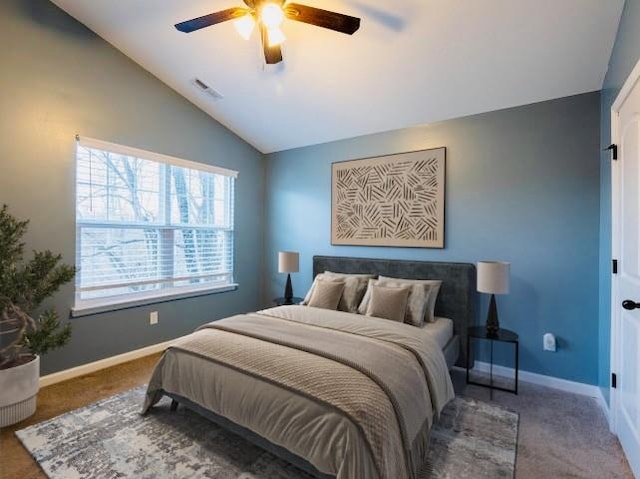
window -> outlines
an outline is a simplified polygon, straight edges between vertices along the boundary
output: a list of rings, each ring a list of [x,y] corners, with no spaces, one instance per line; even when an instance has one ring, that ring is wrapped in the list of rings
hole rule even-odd
[[[102,310],[119,303],[144,303],[161,298],[235,288],[233,273],[234,229],[234,183],[237,172],[98,141],[83,138],[78,140],[76,162],[76,263],[77,267],[75,311]]]

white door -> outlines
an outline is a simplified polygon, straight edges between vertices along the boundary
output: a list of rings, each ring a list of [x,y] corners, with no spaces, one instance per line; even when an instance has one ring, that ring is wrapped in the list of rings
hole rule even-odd
[[[621,92],[613,107],[612,118],[613,137],[618,146],[618,160],[612,161],[613,221],[613,241],[614,257],[619,261],[618,274],[613,277],[613,304],[612,367],[617,376],[617,388],[612,390],[612,413],[613,425],[636,477],[640,478],[640,77],[640,63]]]

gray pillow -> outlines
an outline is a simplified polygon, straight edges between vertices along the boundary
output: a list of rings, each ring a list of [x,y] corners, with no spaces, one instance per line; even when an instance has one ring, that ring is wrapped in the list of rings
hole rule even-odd
[[[325,281],[321,280],[316,282],[308,306],[332,310],[336,310],[342,296],[345,286],[345,282],[329,281]]]
[[[370,298],[372,284],[402,286],[407,286],[411,288],[405,320],[409,324],[420,327],[426,322],[435,322],[435,316],[434,311],[438,294],[442,281],[438,280],[417,280],[380,276],[378,280],[370,281],[366,292],[358,309],[359,314],[366,314]]]
[[[414,326],[422,327],[428,319],[426,315],[429,305],[433,285],[421,283],[409,283],[398,281],[385,280],[378,283],[386,286],[409,287],[410,291],[407,308],[405,316],[405,322]]]
[[[318,281],[333,281],[344,282],[345,286],[342,297],[338,306],[338,310],[355,313],[358,311],[358,307],[367,288],[367,282],[374,275],[364,274],[345,274],[326,271],[326,272],[317,275],[302,304],[308,304]]]
[[[430,286],[430,292],[428,298],[428,303],[425,312],[424,320],[427,322],[435,322],[435,306],[442,282],[441,280],[431,280],[427,279],[423,280],[408,279],[402,278],[395,278],[382,276],[378,279],[384,283],[388,281],[399,282],[406,285],[421,284]]]
[[[357,313],[358,307],[366,291],[368,282],[368,281],[375,276],[368,274],[347,274],[325,271],[324,274],[325,279],[343,281],[345,282],[345,288],[342,297],[338,306],[338,310],[354,313]]]
[[[375,284],[372,287],[371,296],[366,315],[391,320],[398,322],[403,322],[405,317],[409,295],[412,290],[408,287],[398,287]]]
[[[364,315],[367,313],[368,306],[370,301],[373,285],[378,284],[378,279],[369,279],[366,291],[358,307],[357,312]]]

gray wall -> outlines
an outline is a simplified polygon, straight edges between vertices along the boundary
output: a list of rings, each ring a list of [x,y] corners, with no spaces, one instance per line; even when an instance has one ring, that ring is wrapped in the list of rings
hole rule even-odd
[[[500,259],[512,262],[512,293],[498,298],[501,324],[521,334],[521,367],[525,370],[591,384],[598,383],[598,233],[599,211],[599,96],[598,92],[428,125],[272,154],[268,156],[265,273],[267,300],[282,292],[283,276],[277,274],[277,250],[292,250],[301,252],[301,272],[294,275],[294,289],[298,295],[303,294],[312,282],[312,255],[323,254],[364,257],[473,262],[485,259]],[[330,171],[332,162],[436,147],[447,146],[445,249],[350,247],[330,245]],[[560,340],[557,353],[542,352],[542,334],[553,331]],[[482,321],[487,310],[486,294],[481,305]]]
[[[79,134],[121,144],[230,168],[240,171],[236,192],[237,271],[238,291],[73,319],[73,337],[70,345],[43,358],[42,373],[49,373],[170,339],[190,332],[199,324],[240,311],[256,309],[260,294],[261,249],[254,246],[262,243],[264,182],[263,160],[260,153],[142,69],[118,51],[46,0],[1,0],[0,8],[0,204],[8,203],[13,214],[31,220],[27,249],[48,249],[62,253],[66,261],[73,264],[75,252],[74,171],[74,135]],[[73,300],[73,288],[70,284],[50,302],[66,319]],[[148,312],[159,310],[160,323],[156,326],[148,326]]]
[[[628,76],[640,58],[640,0],[626,0],[605,80],[601,97],[601,145],[603,149],[611,144],[611,107]],[[599,337],[600,344],[599,351],[599,383],[605,398],[609,400],[610,370],[611,288],[611,177],[611,153],[603,151],[601,166],[601,198],[600,221],[600,280]]]

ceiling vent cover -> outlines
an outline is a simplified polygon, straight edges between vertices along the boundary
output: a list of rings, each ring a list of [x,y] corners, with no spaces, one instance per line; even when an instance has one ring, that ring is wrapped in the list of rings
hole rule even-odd
[[[196,87],[200,91],[208,95],[217,101],[223,99],[224,97],[220,92],[211,87],[205,82],[197,78],[193,78],[192,82]]]

